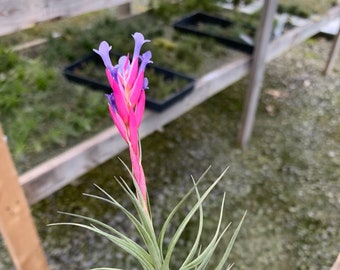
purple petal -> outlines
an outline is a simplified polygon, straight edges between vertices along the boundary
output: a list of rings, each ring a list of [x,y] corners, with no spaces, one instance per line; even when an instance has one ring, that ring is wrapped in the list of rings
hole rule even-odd
[[[104,63],[104,64],[108,70],[112,73],[113,71],[113,65],[112,65],[109,53],[112,47],[110,46],[109,45],[106,41],[102,41],[99,46],[99,49],[93,49],[93,51],[100,55]]]
[[[143,34],[142,34],[138,32],[137,32],[132,35],[135,41],[135,45],[134,50],[133,59],[139,57],[140,51],[143,44],[147,42],[150,42],[150,40],[145,40]]]
[[[148,51],[146,52],[140,57],[142,62],[141,63],[140,65],[139,72],[144,72],[145,68],[148,63],[154,63],[151,60],[152,55],[151,51]]]
[[[118,66],[117,64],[118,70],[118,72],[123,75],[124,75],[124,71],[129,70],[130,68],[130,62],[128,57],[126,56],[121,56],[118,61]]]
[[[116,106],[113,93],[109,94],[105,94],[105,95],[107,98],[111,107],[116,111]]]
[[[119,68],[117,64],[116,66],[114,66],[112,70],[110,72],[115,81],[118,81],[118,73],[117,75],[118,71],[118,67]]]
[[[149,83],[148,78],[145,77],[144,80],[143,87],[144,91],[145,89],[149,89],[148,85]]]

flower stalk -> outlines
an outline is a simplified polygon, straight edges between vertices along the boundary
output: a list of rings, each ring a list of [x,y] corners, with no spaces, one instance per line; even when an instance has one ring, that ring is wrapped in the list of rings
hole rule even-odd
[[[132,60],[129,59],[129,54],[125,56],[120,57],[117,65],[113,66],[110,57],[110,51],[112,47],[105,41],[101,42],[98,50],[94,48],[94,52],[100,55],[106,68],[106,75],[112,89],[112,94],[106,95],[109,101],[108,105],[111,116],[120,134],[127,144],[129,149],[133,176],[137,183],[141,193],[140,201],[148,213],[147,190],[145,176],[141,160],[142,160],[139,139],[139,133],[138,131],[142,121],[145,108],[145,91],[148,87],[148,80],[144,75],[147,64],[152,63],[151,59],[152,55],[150,51],[146,51],[144,54],[140,54],[143,44],[150,41],[145,39],[141,33],[136,32],[133,36],[135,44]]]

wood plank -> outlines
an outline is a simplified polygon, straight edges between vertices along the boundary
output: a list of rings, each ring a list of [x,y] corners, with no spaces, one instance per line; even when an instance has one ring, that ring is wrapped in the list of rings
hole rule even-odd
[[[326,26],[326,25],[334,20],[338,19],[340,16],[340,4],[330,9],[321,17],[316,21],[311,21],[303,26],[294,28],[283,35],[273,40],[269,46],[267,55],[266,62],[268,62],[276,58],[291,48],[299,44],[313,36],[319,33],[322,27]]]
[[[57,190],[63,187],[79,176],[116,155],[125,149],[125,144],[118,134],[113,126],[90,139],[74,147],[62,154],[33,168],[20,176],[20,180],[28,200],[32,204],[48,196]],[[142,138],[148,135],[177,118],[194,107],[211,97],[243,77],[249,72],[250,56],[246,55],[241,58],[231,63],[222,66],[198,79],[194,90],[184,99],[167,110],[161,113],[146,112],[141,128],[140,133]],[[305,35],[305,30],[313,35],[319,31],[321,27],[325,25],[330,21],[340,16],[340,6],[331,9],[320,21],[316,22],[316,28],[311,24],[291,30],[269,44],[267,58],[268,61],[310,37]]]
[[[18,180],[18,176],[15,168],[8,148],[4,138],[5,138],[0,127],[0,231],[11,256],[14,264],[17,270],[30,270],[34,269],[41,270],[47,270],[48,268],[47,262],[42,249],[39,238],[30,211],[29,206]]]
[[[48,4],[44,7],[44,14],[38,19],[41,21],[49,20],[54,18],[75,16],[83,14],[90,12],[101,10],[112,7],[121,5],[126,3],[130,1],[124,0],[95,0],[97,1],[89,0],[48,0]]]
[[[241,126],[238,137],[238,142],[243,148],[247,145],[251,135],[253,129],[257,108],[262,86],[265,70],[265,61],[268,49],[268,45],[270,40],[274,21],[274,16],[276,12],[277,4],[277,0],[266,0],[262,9],[260,25],[257,31],[256,36],[255,47],[253,59],[250,74],[250,79],[248,85],[247,95],[245,101],[241,122]]]
[[[98,1],[89,0],[29,0],[31,1],[21,0],[12,1],[8,0],[1,1],[0,14],[0,36],[8,34],[34,26],[36,23],[57,18],[75,16],[86,13],[119,6],[130,3],[130,0],[96,0]]]

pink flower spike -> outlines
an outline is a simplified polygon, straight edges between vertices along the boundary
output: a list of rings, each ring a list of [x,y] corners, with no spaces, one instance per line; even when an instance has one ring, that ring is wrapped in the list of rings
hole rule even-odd
[[[148,42],[141,33],[136,32],[132,35],[135,42],[134,50],[132,60],[128,55],[120,57],[117,65],[113,66],[110,59],[110,54],[111,46],[105,41],[101,42],[98,50],[94,49],[95,52],[100,55],[106,67],[106,75],[113,92],[107,96],[109,101],[109,110],[113,121],[119,133],[128,145],[130,154],[133,176],[141,192],[138,195],[138,199],[145,209],[146,213],[149,214],[147,195],[147,190],[144,172],[141,162],[141,151],[139,141],[139,133],[138,131],[142,121],[144,113],[146,96],[145,91],[148,87],[148,79],[144,75],[147,64],[152,63],[151,59],[152,55],[150,50],[140,55],[141,49],[144,43]]]

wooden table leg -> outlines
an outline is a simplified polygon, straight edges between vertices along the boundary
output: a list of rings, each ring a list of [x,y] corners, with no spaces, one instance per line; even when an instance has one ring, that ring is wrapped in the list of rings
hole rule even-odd
[[[251,64],[250,77],[247,93],[242,114],[241,125],[238,136],[238,144],[244,148],[250,139],[254,123],[259,98],[261,91],[263,79],[265,71],[265,62],[267,55],[268,47],[273,26],[274,18],[277,6],[277,0],[265,0],[264,6],[262,8],[260,25],[257,30],[256,34],[255,49],[253,53],[253,59]]]
[[[326,75],[331,71],[334,65],[335,60],[340,47],[340,26],[339,24],[339,29],[337,35],[334,40],[330,54],[325,68],[323,74]]]
[[[2,131],[0,126],[0,231],[17,270],[45,270],[49,269],[40,241],[26,198],[19,182],[18,176]]]

